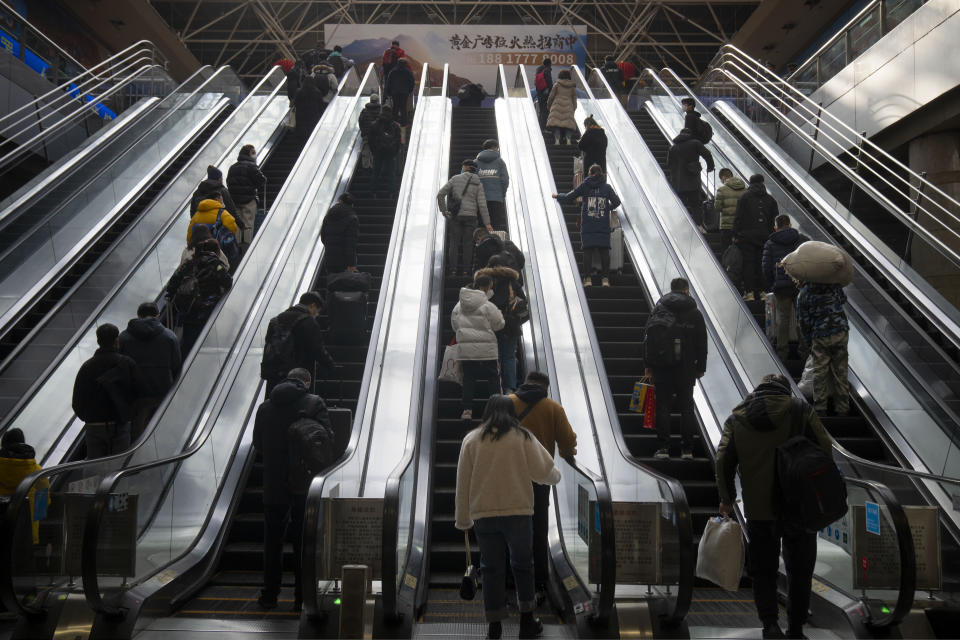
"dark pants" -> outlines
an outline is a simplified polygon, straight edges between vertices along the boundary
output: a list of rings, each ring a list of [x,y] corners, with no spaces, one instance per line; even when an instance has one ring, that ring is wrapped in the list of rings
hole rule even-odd
[[[497,360],[465,360],[461,362],[463,376],[462,393],[462,410],[472,410],[474,398],[477,379],[486,379],[489,391],[493,393],[501,393],[500,375]]]
[[[693,389],[695,382],[695,378],[676,371],[653,370],[654,381],[656,396],[656,421],[657,433],[661,448],[668,448],[671,432],[672,413],[677,410],[681,415],[681,435],[682,447],[686,449],[692,447],[693,441],[696,431],[696,425],[694,417]]]
[[[548,570],[549,560],[548,521],[551,486],[533,484],[534,498],[533,531],[533,551],[535,583],[537,589],[545,589],[549,574]]]
[[[598,275],[601,277],[608,277],[610,266],[610,249],[605,247],[592,247],[588,248],[584,248],[582,252],[582,266],[584,276],[591,275]],[[593,266],[598,259],[601,267],[599,271]]]
[[[700,190],[695,191],[679,191],[678,195],[681,201],[696,225],[703,225],[702,196]]]
[[[535,608],[534,564],[532,556],[532,525],[530,516],[501,516],[476,519],[474,529],[481,552],[481,570],[483,581],[482,591],[487,622],[499,621],[507,618],[506,593],[506,553],[509,549],[510,563],[516,586],[518,605],[520,612],[532,612]]]
[[[732,243],[732,240],[734,235],[732,229],[720,229],[721,237],[721,251],[725,251]]]
[[[396,163],[396,154],[373,154],[372,189],[375,193],[385,192],[392,195],[396,190],[395,185]]]
[[[748,520],[747,527],[749,537],[748,554],[749,571],[753,582],[754,597],[759,619],[765,624],[776,623],[778,618],[777,579],[781,549],[781,538],[788,585],[787,611],[789,628],[798,631],[807,620],[817,547],[817,534],[786,527],[781,522]]]
[[[185,360],[199,337],[205,324],[205,321],[187,320],[183,320],[183,333],[180,344],[182,360]]]
[[[86,460],[90,460],[105,457],[123,452],[130,448],[131,438],[130,422],[121,423],[113,422],[106,423],[102,422],[90,422],[85,425]]]
[[[764,287],[762,280],[761,267],[762,252],[761,247],[740,241],[737,245],[740,247],[743,259],[743,275],[744,289],[745,293],[754,293],[756,299],[761,299]]]
[[[549,112],[549,108],[547,105],[549,94],[549,89],[542,92],[538,91],[537,102],[538,100],[538,110],[539,122],[542,129],[545,128],[545,124],[548,118]]]
[[[135,412],[131,427],[130,438],[130,442],[136,442],[142,434],[153,415],[156,411],[163,400],[163,396],[158,396],[154,397],[148,397],[138,398],[135,404]]]
[[[474,242],[473,234],[477,226],[476,218],[465,218],[449,217],[447,221],[447,225],[449,241],[447,252],[449,269],[468,275],[473,275],[468,273],[473,263]]]
[[[393,94],[391,97],[393,108],[394,120],[401,126],[407,126],[407,121],[409,94]]]
[[[495,230],[502,231],[508,231],[506,207],[504,202],[487,200],[487,207],[491,225]]]
[[[264,571],[263,594],[268,598],[276,598],[280,591],[283,562],[283,545],[286,539],[292,543],[294,556],[293,568],[295,579],[295,600],[299,603],[302,599],[300,562],[301,564],[301,546],[305,501],[305,495],[294,495],[289,504],[264,504]]]

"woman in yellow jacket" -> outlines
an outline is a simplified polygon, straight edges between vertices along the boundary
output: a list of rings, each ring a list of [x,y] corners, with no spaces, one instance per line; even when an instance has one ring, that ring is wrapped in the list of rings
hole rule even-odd
[[[218,211],[223,207],[222,198],[219,194],[215,197],[211,197],[200,201],[197,210],[193,215],[190,221],[187,234],[187,242],[190,242],[194,226],[198,224],[212,225],[216,223]],[[238,237],[238,227],[235,219],[231,213],[224,209],[221,219],[223,225]]]
[[[26,444],[22,430],[18,428],[11,428],[4,433],[0,447],[0,496],[11,496],[24,478],[31,473],[41,470],[35,459],[35,453],[33,447]],[[49,482],[48,478],[43,478],[34,484],[28,495],[29,512],[32,522],[32,537],[34,545],[39,543],[38,529],[38,522],[34,517],[35,512],[34,505],[36,491],[49,489]]]

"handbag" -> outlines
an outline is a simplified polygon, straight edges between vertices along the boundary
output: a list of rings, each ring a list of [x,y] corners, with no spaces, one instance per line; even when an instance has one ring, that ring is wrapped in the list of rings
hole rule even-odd
[[[632,394],[628,408],[629,411],[636,413],[643,413],[647,394],[652,393],[655,387],[651,384],[648,376],[644,376],[634,384]]]
[[[465,600],[473,600],[479,587],[477,569],[472,563],[469,535],[469,531],[464,531],[466,558],[466,569],[461,582],[460,593],[460,597]]]
[[[442,382],[452,382],[461,386],[463,379],[462,370],[462,365],[458,359],[459,353],[459,347],[454,338],[449,345],[445,348],[439,376],[438,380]]]
[[[459,214],[464,196],[472,181],[473,174],[469,174],[459,198],[451,201],[448,200],[447,205],[449,214],[455,216]]]
[[[647,392],[644,405],[643,415],[644,417],[642,425],[644,429],[656,429],[656,398],[655,387],[651,387],[651,389]]]
[[[695,573],[696,577],[710,581],[728,591],[735,591],[739,589],[744,563],[744,546],[741,526],[734,520],[728,517],[716,517],[707,521],[703,534],[700,539]]]

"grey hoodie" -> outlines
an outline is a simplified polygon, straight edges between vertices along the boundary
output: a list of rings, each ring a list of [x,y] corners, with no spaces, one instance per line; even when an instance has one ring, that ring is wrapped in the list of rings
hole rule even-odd
[[[481,180],[487,202],[504,202],[506,191],[509,185],[509,176],[507,168],[498,151],[490,149],[479,152],[476,158],[478,166],[478,174]]]

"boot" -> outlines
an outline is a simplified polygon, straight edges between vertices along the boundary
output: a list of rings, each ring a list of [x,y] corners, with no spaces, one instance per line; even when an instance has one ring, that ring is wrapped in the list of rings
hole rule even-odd
[[[494,622],[490,622],[488,626],[488,631],[487,638],[494,640],[499,640],[502,635],[502,624],[499,620]]]
[[[532,639],[540,637],[543,631],[543,625],[540,619],[534,617],[533,612],[522,612],[520,621],[519,638],[524,639]]]

